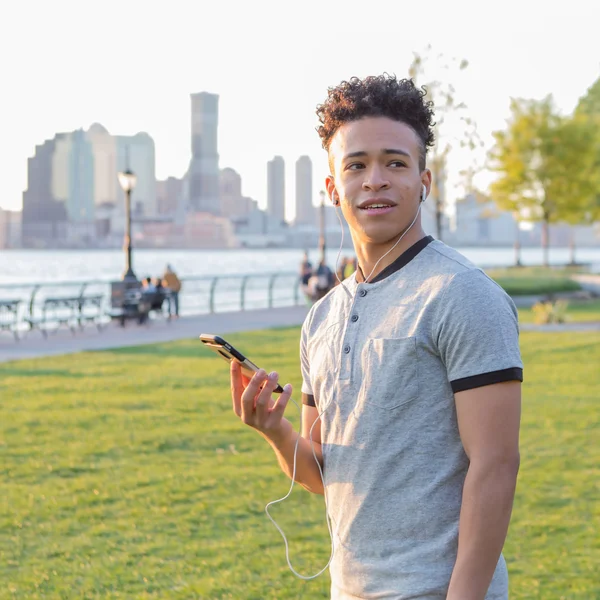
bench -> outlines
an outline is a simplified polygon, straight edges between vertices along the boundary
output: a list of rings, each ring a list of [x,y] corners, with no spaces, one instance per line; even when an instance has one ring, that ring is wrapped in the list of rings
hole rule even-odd
[[[19,340],[17,327],[19,322],[18,317],[21,300],[14,299],[8,300],[0,300],[0,331],[5,330],[11,332],[16,340]]]
[[[83,328],[85,323],[93,323],[100,332],[103,326],[102,318],[104,315],[103,309],[104,295],[100,294],[95,295],[82,296],[79,308],[79,324],[80,328]]]
[[[148,306],[143,322],[147,321],[151,313],[155,315],[162,315],[168,320],[170,320],[170,312],[171,295],[170,291],[164,288],[161,288],[154,291],[143,290],[141,296],[140,302]],[[169,312],[165,313],[165,305],[169,307]]]
[[[135,280],[133,281],[119,281],[111,283],[111,306],[108,314],[111,318],[117,320],[123,328],[127,320],[134,319],[140,324],[149,323],[150,313],[157,314],[164,314],[163,309],[164,301],[170,299],[170,293],[166,290],[153,291],[149,292],[143,289],[139,281]]]
[[[36,317],[31,314],[25,319],[31,330],[38,329],[45,338],[51,325],[56,325],[54,332],[62,325],[68,326],[73,334],[79,329],[83,329],[85,323],[90,322],[94,323],[100,332],[102,325],[102,313],[103,295],[90,295],[88,296],[58,297],[49,297],[44,299],[41,310],[41,317]]]

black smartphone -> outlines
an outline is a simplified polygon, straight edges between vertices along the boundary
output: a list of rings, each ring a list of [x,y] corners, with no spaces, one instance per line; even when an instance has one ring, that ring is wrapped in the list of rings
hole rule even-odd
[[[203,344],[229,363],[234,360],[240,364],[242,372],[246,377],[251,378],[260,368],[251,361],[220,336],[209,334],[200,334],[200,339]],[[283,388],[278,384],[273,393],[283,393]]]

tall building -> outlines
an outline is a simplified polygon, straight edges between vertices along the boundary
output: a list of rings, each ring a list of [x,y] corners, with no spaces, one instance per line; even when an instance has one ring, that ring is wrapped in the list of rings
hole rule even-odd
[[[22,238],[23,247],[42,247],[63,237],[66,228],[67,216],[65,204],[55,199],[52,193],[52,168],[53,158],[56,142],[65,134],[59,134],[54,138],[36,146],[34,156],[28,158],[27,188],[23,193]]]
[[[285,166],[284,159],[280,156],[275,156],[267,165],[267,212],[276,219],[282,223],[285,219]]]
[[[91,145],[94,157],[94,204],[98,206],[108,204],[115,204],[120,212],[124,211],[123,193],[118,181],[118,172],[129,168],[134,172],[137,178],[136,186],[132,194],[132,209],[135,214],[151,217],[156,216],[158,212],[157,187],[155,171],[155,146],[152,137],[146,133],[142,132],[132,136],[113,136],[101,124],[95,123],[87,131],[86,136]]]
[[[298,225],[315,225],[315,209],[312,203],[312,189],[313,185],[312,178],[312,164],[311,159],[307,156],[302,156],[297,160],[295,173],[296,211],[295,223]]]
[[[137,178],[136,185],[132,193],[132,210],[134,215],[149,217],[156,216],[158,208],[157,203],[156,177],[155,170],[155,146],[152,137],[143,131],[133,136],[116,136],[116,171],[132,170]],[[117,191],[117,204],[122,205],[123,193],[116,177],[115,184]]]
[[[241,176],[233,169],[229,168],[225,168],[220,171],[220,190],[221,212],[223,216],[232,219],[242,219],[247,217],[249,213],[253,210],[254,202],[251,198],[242,196]]]
[[[220,215],[219,180],[218,127],[218,95],[205,92],[191,94],[191,135],[192,157],[189,172],[189,203],[192,210],[200,212],[206,212],[216,215]]]
[[[94,156],[94,204],[97,206],[108,204],[116,204],[119,198],[118,189],[116,150],[116,139],[100,123],[95,123],[90,127],[86,133],[87,138],[91,145]]]
[[[92,223],[94,219],[94,158],[92,146],[87,139],[84,131],[80,129],[64,135],[56,141],[54,152],[52,158],[52,195],[58,201],[65,205],[67,216],[67,220],[71,223]]]

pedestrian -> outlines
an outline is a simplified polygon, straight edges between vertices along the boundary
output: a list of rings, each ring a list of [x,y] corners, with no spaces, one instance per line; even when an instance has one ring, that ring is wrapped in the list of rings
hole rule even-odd
[[[170,264],[167,264],[165,270],[162,280],[162,286],[168,290],[169,310],[169,314],[170,318],[179,318],[179,293],[182,287],[182,283],[173,269]]]
[[[309,259],[308,253],[309,252],[305,251],[301,264],[300,269],[300,285],[303,292],[306,298],[310,300],[310,296],[309,281],[313,274],[313,269],[312,264]]]
[[[142,280],[142,291],[147,294],[152,294],[156,292],[156,286],[154,282],[151,277],[148,276]]]

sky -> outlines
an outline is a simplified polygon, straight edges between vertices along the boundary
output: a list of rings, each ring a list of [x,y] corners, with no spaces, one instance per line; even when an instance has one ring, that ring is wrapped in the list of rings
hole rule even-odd
[[[220,94],[219,149],[221,167],[232,167],[242,175],[242,192],[266,205],[267,161],[279,154],[286,160],[286,217],[294,214],[294,162],[304,153],[312,158],[315,203],[327,172],[327,158],[317,134],[315,108],[326,98],[327,88],[353,76],[375,75],[386,72],[405,77],[414,52],[424,53],[428,45],[444,60],[430,62],[430,78],[445,78],[455,86],[457,99],[466,103],[487,149],[493,144],[492,131],[505,128],[511,97],[540,98],[552,93],[560,110],[568,114],[600,74],[600,3],[595,0],[551,0],[360,2],[354,0],[248,1],[153,0],[24,0],[2,3],[0,17],[0,208],[18,210],[27,180],[27,160],[37,145],[59,133],[101,122],[112,134],[127,135],[146,130],[156,141],[156,177],[183,176],[190,159],[190,93],[205,91]],[[455,58],[469,60],[469,68],[459,73],[439,67]],[[454,177],[473,158],[456,154],[450,164]],[[479,181],[484,188],[489,179],[483,174]]]

